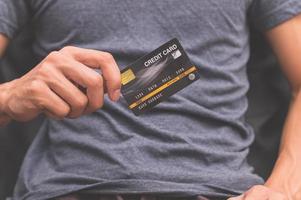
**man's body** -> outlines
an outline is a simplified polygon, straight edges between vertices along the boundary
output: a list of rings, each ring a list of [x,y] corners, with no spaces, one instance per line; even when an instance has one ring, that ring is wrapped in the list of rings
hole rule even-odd
[[[189,1],[184,4],[180,1],[151,2],[153,1],[124,2],[88,1],[75,3],[51,1],[34,1],[22,6],[22,1],[7,4],[12,6],[17,16],[15,26],[3,26],[1,31],[12,39],[18,29],[26,24],[28,19],[34,19],[36,38],[33,48],[38,58],[43,61],[24,77],[1,86],[1,119],[3,124],[9,122],[11,118],[24,121],[31,119],[42,112],[53,118],[76,118],[85,113],[91,113],[103,105],[103,92],[108,91],[111,100],[115,101],[119,98],[120,76],[118,68],[113,57],[103,51],[112,53],[118,64],[123,67],[140,56],[152,50],[162,43],[175,36],[180,39],[192,60],[200,69],[203,76],[201,80],[177,94],[155,108],[149,113],[138,118],[133,116],[127,108],[124,101],[115,103],[105,98],[103,109],[79,119],[58,121],[50,120],[45,123],[33,144],[24,162],[16,189],[16,199],[45,199],[92,187],[91,191],[99,194],[110,193],[145,193],[178,196],[203,195],[213,197],[228,197],[242,193],[254,185],[263,184],[262,180],[252,172],[252,168],[246,163],[246,156],[254,135],[251,128],[244,122],[244,115],[247,107],[246,94],[248,87],[245,67],[249,57],[248,30],[248,13],[253,23],[263,31],[269,30],[268,35],[289,75],[296,97],[299,90],[299,73],[297,67],[301,62],[298,55],[287,54],[287,49],[301,52],[301,45],[287,44],[292,37],[298,40],[300,18],[275,27],[298,14],[301,10],[299,1],[271,1],[265,3],[259,0],[236,2],[203,2]],[[299,118],[297,112],[300,102],[295,99],[286,128],[282,152],[274,172],[265,187],[256,187],[246,195],[260,195],[264,193],[276,196],[296,194],[299,184],[282,187],[283,172],[291,166],[291,160],[300,162],[297,154],[299,141],[295,138],[299,128],[293,123]],[[95,72],[90,68],[101,68],[104,78]],[[1,37],[2,50],[6,47],[7,39]],[[298,175],[293,168],[290,173],[297,179],[294,183],[298,183]],[[75,85],[87,88],[87,95],[80,90]],[[62,48],[69,45],[101,51],[83,49],[71,47]],[[33,16],[29,16],[26,5],[33,11]]]

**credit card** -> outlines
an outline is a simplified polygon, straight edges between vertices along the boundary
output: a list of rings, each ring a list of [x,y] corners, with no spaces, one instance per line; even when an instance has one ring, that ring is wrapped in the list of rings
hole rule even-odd
[[[156,105],[165,100],[172,95],[186,87],[200,78],[199,69],[193,65],[183,48],[177,39],[175,38],[164,44],[155,50],[139,59],[121,71],[122,87],[121,92],[128,104],[129,109],[133,111],[135,115],[139,115],[148,111]]]

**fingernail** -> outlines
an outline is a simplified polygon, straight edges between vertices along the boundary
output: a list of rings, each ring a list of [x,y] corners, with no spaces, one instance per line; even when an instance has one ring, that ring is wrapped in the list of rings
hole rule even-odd
[[[112,100],[116,102],[117,101],[119,100],[120,96],[120,89],[118,89],[114,91],[112,95]]]

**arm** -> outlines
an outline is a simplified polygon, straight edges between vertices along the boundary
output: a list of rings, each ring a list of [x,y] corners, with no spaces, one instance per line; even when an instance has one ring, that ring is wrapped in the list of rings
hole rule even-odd
[[[283,131],[283,135],[280,148],[279,156],[273,171],[266,184],[267,186],[283,193],[291,199],[301,199],[301,124],[301,16],[299,16],[275,28],[267,33],[267,36],[282,66],[284,71],[288,78],[292,89],[292,99],[289,112],[285,124]]]
[[[280,149],[278,158],[271,175],[264,186],[255,186],[244,194],[238,197],[230,198],[232,200],[246,200],[250,199],[263,200],[280,200],[282,199],[297,200],[301,199],[301,16],[298,16],[274,28],[266,33],[266,35],[275,52],[288,79],[292,90],[292,98],[288,115],[287,116],[283,131]]]

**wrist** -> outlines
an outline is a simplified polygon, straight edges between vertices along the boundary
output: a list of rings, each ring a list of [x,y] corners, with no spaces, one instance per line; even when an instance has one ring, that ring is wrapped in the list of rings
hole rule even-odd
[[[10,90],[11,82],[6,82],[8,83],[4,83],[0,85],[0,114],[2,115],[6,115],[5,108],[7,104],[8,97],[8,93]]]
[[[291,198],[291,199],[295,199],[295,196],[300,194],[301,188],[301,174],[299,169],[301,165],[300,161],[300,157],[295,154],[291,149],[284,148],[279,155],[278,159],[276,163],[273,171],[271,175],[265,184],[265,186],[266,186]]]
[[[8,124],[12,119],[9,117],[5,111],[6,110],[5,108],[7,104],[8,95],[8,91],[10,91],[10,85],[9,83],[5,83],[0,85],[0,126],[4,126]]]
[[[265,186],[277,192],[279,192],[283,194],[286,194],[287,193],[285,187],[286,189],[284,182],[286,181],[284,180],[280,180],[276,181],[276,179],[271,178],[270,177],[264,185]]]

